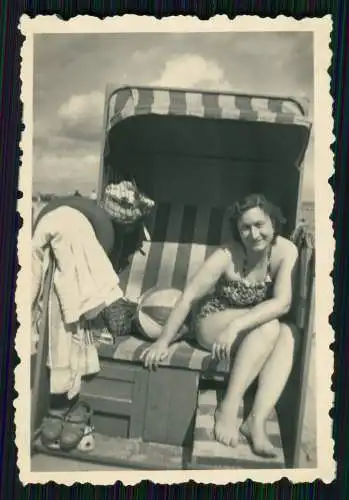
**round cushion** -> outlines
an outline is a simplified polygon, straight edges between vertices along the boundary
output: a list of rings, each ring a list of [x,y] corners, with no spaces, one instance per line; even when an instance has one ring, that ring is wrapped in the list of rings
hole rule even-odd
[[[96,237],[100,244],[109,256],[114,246],[115,234],[114,228],[110,216],[106,213],[104,209],[98,206],[95,201],[88,198],[75,196],[52,199],[40,212],[35,222],[34,231],[39,221],[44,216],[50,212],[62,206],[67,206],[75,209],[81,212],[90,222],[94,230]]]
[[[180,290],[172,288],[162,289],[155,287],[146,292],[140,299],[136,314],[136,320],[141,331],[147,338],[154,340],[158,338],[162,332],[163,328],[182,293]],[[185,324],[180,330],[181,336],[189,330]]]

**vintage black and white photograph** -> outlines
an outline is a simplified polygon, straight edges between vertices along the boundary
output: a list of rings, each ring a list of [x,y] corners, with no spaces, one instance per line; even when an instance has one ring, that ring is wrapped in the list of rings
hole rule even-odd
[[[16,299],[21,321],[16,346],[22,361],[16,372],[16,417],[19,466],[28,482],[65,481],[114,482],[130,471],[142,478],[197,478],[206,483],[251,478],[261,481],[286,477],[301,480],[333,477],[330,378],[333,368],[329,346],[332,334],[328,321],[333,299],[331,279],[333,243],[329,217],[333,202],[327,179],[332,173],[330,146],[332,141],[328,67],[330,63],[329,19],[309,20],[309,25],[291,19],[251,20],[249,29],[226,19],[226,29],[180,30],[180,20],[172,32],[153,19],[155,29],[127,31],[127,18],[122,31],[97,21],[84,27],[84,19],[70,21],[25,19],[26,48],[23,53],[22,73],[25,133],[22,144],[21,188],[25,194],[18,207],[25,222],[19,240],[21,270]]]

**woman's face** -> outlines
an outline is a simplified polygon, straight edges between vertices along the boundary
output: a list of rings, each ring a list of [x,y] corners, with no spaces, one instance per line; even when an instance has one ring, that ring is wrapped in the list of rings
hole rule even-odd
[[[259,207],[255,207],[246,211],[241,217],[238,222],[238,228],[242,242],[246,248],[256,251],[262,251],[270,245],[274,236],[274,229],[271,218]]]

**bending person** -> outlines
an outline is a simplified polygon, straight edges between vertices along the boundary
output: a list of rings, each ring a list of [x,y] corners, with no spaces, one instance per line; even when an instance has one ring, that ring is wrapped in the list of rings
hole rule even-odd
[[[203,265],[187,286],[170,315],[159,339],[144,352],[144,365],[151,369],[167,356],[168,348],[188,314],[192,312],[197,341],[205,350],[210,350],[215,358],[222,359],[234,356],[225,396],[215,415],[215,438],[226,445],[235,446],[239,437],[238,412],[244,393],[258,375],[259,383],[251,413],[240,429],[250,440],[254,453],[265,456],[275,456],[275,451],[266,434],[266,421],[279,398],[286,383],[292,367],[297,332],[295,326],[287,322],[286,318],[292,303],[293,276],[298,256],[297,248],[292,242],[280,235],[281,226],[284,221],[280,210],[261,195],[248,195],[241,203],[236,203],[229,209],[232,234],[232,240],[217,250]]]
[[[120,184],[107,187],[114,196],[111,200],[105,195],[102,209],[95,201],[82,197],[67,197],[51,201],[39,214],[35,223],[32,239],[32,354],[35,354],[43,308],[50,306],[43,302],[43,286],[49,261],[49,249],[55,262],[53,285],[59,303],[60,325],[46,330],[48,337],[49,351],[47,362],[50,372],[50,401],[47,416],[41,424],[41,441],[48,446],[59,446],[63,449],[69,450],[78,446],[84,435],[91,413],[89,405],[79,400],[81,377],[99,372],[98,354],[94,337],[86,326],[101,315],[112,337],[124,334],[130,325],[129,304],[119,285],[119,277],[114,269],[112,261],[113,253],[119,243],[129,235],[127,252],[121,257],[130,255],[141,243],[140,234],[143,230],[143,219],[147,212],[130,203],[125,218],[118,195]],[[39,397],[37,385],[33,391]],[[127,221],[127,230],[122,230]]]

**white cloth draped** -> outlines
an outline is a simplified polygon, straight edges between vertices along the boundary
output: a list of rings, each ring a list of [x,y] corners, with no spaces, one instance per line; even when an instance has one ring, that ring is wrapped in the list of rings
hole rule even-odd
[[[32,273],[33,277],[32,304],[34,303],[41,287],[45,260],[45,250],[50,246],[55,257],[56,267],[54,283],[61,305],[64,322],[68,324],[77,322],[82,315],[104,304],[108,305],[124,295],[119,286],[119,279],[112,266],[111,262],[96,238],[93,228],[88,219],[77,210],[63,205],[44,216],[37,226],[33,239],[33,262]]]
[[[52,394],[66,393],[72,399],[80,390],[81,377],[98,372],[100,368],[97,351],[92,334],[84,328],[85,323],[81,317],[92,310],[108,305],[124,295],[119,285],[119,279],[112,266],[111,262],[96,238],[92,225],[80,212],[72,208],[64,206],[56,209],[43,217],[39,223],[34,234],[32,244],[32,354],[34,354],[38,336],[38,326],[43,309],[43,284],[50,261],[50,248],[54,259],[53,285],[48,304],[48,324],[49,348],[47,364],[50,369],[50,389]]]

